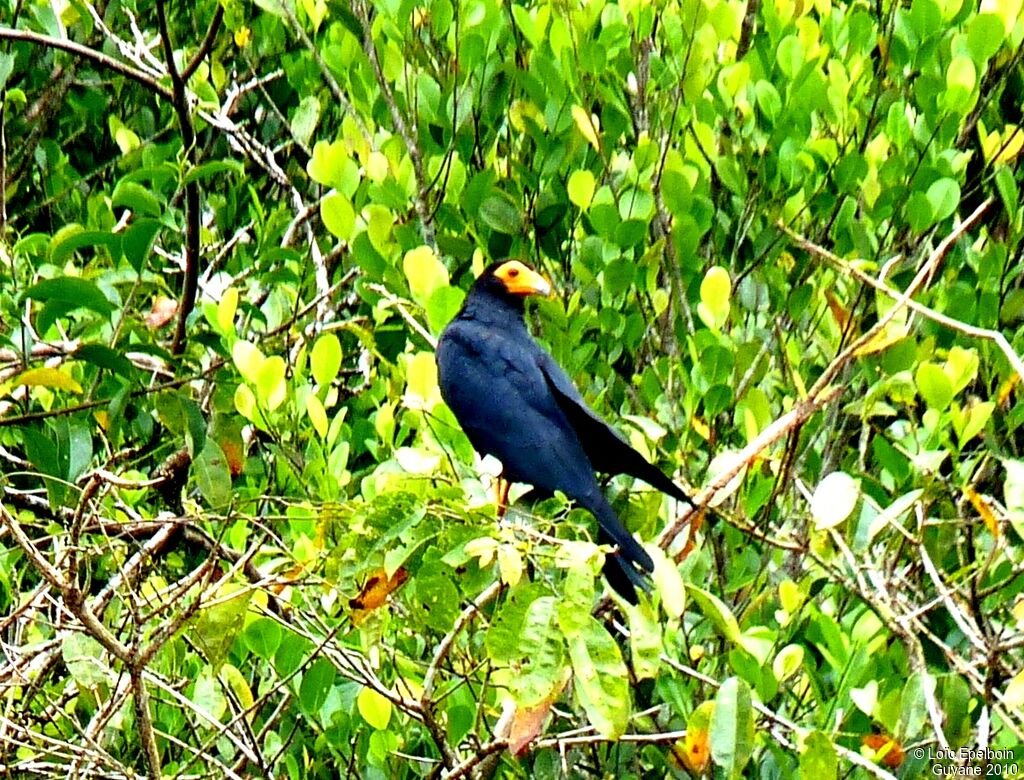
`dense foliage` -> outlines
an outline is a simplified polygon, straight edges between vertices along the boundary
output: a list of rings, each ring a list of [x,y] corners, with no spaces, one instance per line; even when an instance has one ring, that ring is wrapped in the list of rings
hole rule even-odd
[[[1024,733],[1024,363],[1021,173],[1024,21],[1019,1],[645,0],[497,3],[480,0],[204,0],[174,8],[161,0],[0,0],[0,624],[3,640],[0,763],[11,776],[392,777],[918,777],[963,763],[1011,777]],[[606,485],[618,511],[658,558],[653,596],[634,609],[604,598],[593,518],[557,497],[496,519],[490,484],[497,465],[477,458],[438,394],[432,346],[483,264],[508,255],[527,259],[552,278],[559,294],[530,308],[533,328],[600,413],[697,497],[698,514],[622,477]]]

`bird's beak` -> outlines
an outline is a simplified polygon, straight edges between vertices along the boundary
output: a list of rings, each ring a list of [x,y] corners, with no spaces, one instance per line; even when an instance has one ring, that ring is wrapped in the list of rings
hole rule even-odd
[[[520,263],[515,263],[514,273],[508,273],[502,274],[502,280],[508,292],[514,295],[526,296],[537,295],[544,297],[552,296],[553,289],[551,284],[543,275]]]

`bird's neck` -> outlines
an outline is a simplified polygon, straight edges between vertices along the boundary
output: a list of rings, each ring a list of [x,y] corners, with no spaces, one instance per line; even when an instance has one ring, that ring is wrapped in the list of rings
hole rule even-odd
[[[524,311],[524,305],[522,299],[508,300],[491,296],[471,296],[466,300],[463,310],[463,315],[492,327],[510,330],[525,330]]]

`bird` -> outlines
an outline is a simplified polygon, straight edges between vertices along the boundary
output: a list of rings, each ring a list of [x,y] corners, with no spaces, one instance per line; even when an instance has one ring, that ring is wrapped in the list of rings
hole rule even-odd
[[[549,352],[530,336],[524,317],[526,299],[532,296],[550,297],[553,289],[547,279],[522,260],[506,259],[491,263],[473,282],[457,314],[442,331],[435,353],[441,395],[477,453],[494,456],[502,465],[499,485],[504,481],[504,495],[499,487],[499,512],[512,482],[533,485],[536,495],[553,495],[556,490],[590,512],[599,523],[598,542],[616,547],[606,558],[602,573],[612,588],[630,603],[637,603],[636,589],[651,590],[646,578],[655,569],[651,556],[627,530],[601,490],[595,472],[632,475],[676,499],[694,505],[689,496],[589,407],[575,385]]]

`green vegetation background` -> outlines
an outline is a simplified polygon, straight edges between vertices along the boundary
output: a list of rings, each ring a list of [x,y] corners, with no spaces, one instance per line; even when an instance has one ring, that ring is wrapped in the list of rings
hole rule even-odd
[[[1012,752],[1024,739],[1024,405],[1021,173],[1024,21],[1020,1],[639,0],[568,2],[201,0],[187,7],[158,0],[0,0],[0,765],[9,776],[54,777],[759,777],[915,777],[933,774],[939,751],[978,750],[991,777],[1020,771]],[[698,516],[625,479],[607,485],[619,512],[659,558],[653,602],[628,610],[604,601],[592,518],[557,499],[495,519],[487,474],[437,394],[432,344],[481,266],[504,255],[525,258],[553,279],[559,296],[531,308],[531,324],[591,404],[709,509]]]

